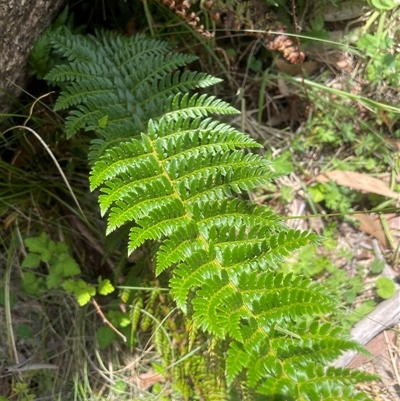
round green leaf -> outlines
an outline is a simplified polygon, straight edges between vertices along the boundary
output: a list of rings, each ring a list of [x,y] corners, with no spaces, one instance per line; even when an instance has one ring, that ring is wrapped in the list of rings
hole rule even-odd
[[[380,297],[384,299],[388,299],[392,297],[395,293],[396,292],[396,288],[392,280],[383,276],[376,281],[377,293]]]

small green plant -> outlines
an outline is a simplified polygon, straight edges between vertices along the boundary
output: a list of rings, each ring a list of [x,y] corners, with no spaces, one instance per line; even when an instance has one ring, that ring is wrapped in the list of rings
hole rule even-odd
[[[81,270],[77,263],[69,254],[67,244],[60,242],[57,243],[49,239],[48,234],[42,233],[40,236],[27,238],[24,242],[29,251],[22,263],[21,267],[29,270],[23,274],[23,287],[25,291],[33,295],[39,295],[62,284],[65,279],[72,276],[76,276],[80,274]],[[46,275],[41,277],[31,271],[38,268],[43,262],[47,267]]]
[[[24,273],[22,286],[24,291],[32,295],[40,295],[45,293],[50,290],[60,286],[67,292],[75,295],[79,304],[82,306],[89,302],[91,297],[95,296],[96,292],[102,295],[106,295],[114,291],[114,288],[108,279],[103,280],[99,277],[97,289],[80,278],[81,270],[74,258],[70,256],[68,245],[63,242],[55,242],[51,240],[46,233],[42,233],[41,235],[25,239],[25,244],[29,251],[22,263],[21,267],[29,270]],[[32,269],[37,270],[42,264],[46,266],[46,271],[40,275]]]
[[[67,24],[68,14],[68,7],[66,7],[49,28],[37,39],[31,52],[29,61],[31,69],[31,74],[37,76],[38,79],[43,79],[50,69],[54,66],[56,62],[50,53],[51,51],[51,46],[50,39],[52,34],[60,27]]]
[[[21,401],[32,401],[36,398],[34,394],[33,395],[31,389],[27,383],[17,382],[15,385],[15,390],[14,388],[16,400]]]
[[[360,50],[364,52],[369,59],[369,62],[366,69],[366,78],[373,84],[377,84],[382,85],[383,78],[386,82],[386,83],[395,88],[400,86],[400,78],[398,72],[400,68],[400,55],[393,54],[394,41],[388,37],[378,37],[378,35],[366,34],[357,41],[357,45]]]
[[[341,320],[340,324],[347,328],[350,328],[364,317],[374,310],[376,307],[376,302],[373,300],[367,300],[362,303],[362,304],[358,306],[353,310],[349,310],[349,313],[345,315],[344,319],[342,320]]]
[[[327,183],[318,183],[313,185],[308,188],[314,202],[317,203],[324,202],[327,208],[331,210],[345,214],[350,212],[353,210],[352,207],[353,202],[359,197],[358,193],[349,189],[345,187],[339,186],[335,183],[331,181]]]
[[[391,10],[392,9],[396,6],[397,2],[394,0],[368,0],[370,4],[378,10],[383,11]]]
[[[394,88],[398,88],[400,83],[397,72],[400,65],[400,57],[396,55],[394,47],[395,43],[389,36],[387,27],[388,23],[388,15],[387,11],[393,10],[399,5],[395,0],[369,0],[370,6],[375,9],[368,21],[365,23],[364,33],[378,20],[377,27],[375,34],[365,33],[356,43],[357,47],[365,55],[368,60],[368,64],[365,72],[365,76],[372,84],[378,84],[382,87],[384,84],[388,84]],[[396,19],[396,13],[394,15]]]
[[[310,22],[310,29],[306,31],[303,32],[303,35],[309,38],[322,39],[329,39],[329,32],[325,29],[324,24],[325,26],[324,20],[322,16],[317,16],[312,20]],[[306,39],[303,39],[303,43],[307,43],[310,39],[304,40]]]

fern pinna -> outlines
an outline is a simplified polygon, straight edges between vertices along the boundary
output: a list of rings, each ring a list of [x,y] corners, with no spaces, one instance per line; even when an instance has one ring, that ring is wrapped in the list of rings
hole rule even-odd
[[[269,162],[257,154],[245,153],[242,149],[261,147],[255,141],[228,125],[215,120],[208,116],[237,113],[235,109],[225,102],[208,95],[190,94],[190,90],[215,84],[220,80],[203,73],[186,72],[181,69],[195,57],[172,53],[170,44],[142,36],[124,37],[102,31],[93,36],[74,35],[64,28],[52,36],[53,50],[66,61],[56,67],[47,75],[46,80],[62,84],[64,89],[57,101],[56,109],[73,108],[65,124],[69,137],[80,128],[97,132],[98,138],[93,140],[89,157],[92,164],[90,181],[92,190],[101,187],[99,201],[102,215],[108,212],[108,233],[127,223],[134,223],[129,236],[129,253],[151,239],[157,248],[156,259],[156,275],[170,268],[170,291],[177,304],[197,330],[205,332],[215,341],[224,341],[226,353],[219,355],[225,367],[225,383],[227,387],[245,385],[250,398],[300,400],[367,400],[363,394],[355,394],[351,384],[372,378],[364,373],[328,367],[345,349],[360,350],[360,346],[327,323],[321,323],[320,316],[328,314],[337,308],[337,303],[321,286],[301,277],[277,273],[276,268],[286,255],[304,245],[319,240],[314,234],[287,229],[278,217],[265,207],[253,205],[238,198],[239,194],[269,182],[276,176]],[[208,399],[213,399],[212,389],[206,392]]]

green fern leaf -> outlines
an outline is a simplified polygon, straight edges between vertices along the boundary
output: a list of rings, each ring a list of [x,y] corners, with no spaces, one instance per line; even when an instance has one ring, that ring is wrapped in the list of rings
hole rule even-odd
[[[93,61],[97,61],[95,52],[95,47],[92,41],[88,37],[81,35],[79,41],[76,40],[76,35],[72,34],[70,30],[65,27],[61,27],[57,34],[52,36],[51,42],[54,50],[59,56],[64,58],[71,62],[78,61],[84,63],[89,63]]]
[[[141,227],[134,227],[131,231],[128,252],[132,252],[147,240],[157,240],[165,236],[169,236],[174,232],[190,223],[189,219],[185,218],[185,212],[183,204],[178,199],[174,199],[170,202],[161,204],[158,208],[151,211],[148,216],[138,221],[137,224]]]
[[[156,174],[161,172],[161,171],[156,160],[150,154],[152,149],[145,142],[134,139],[131,140],[111,149],[96,163],[91,172],[91,190],[93,190],[103,183],[106,180],[113,181],[111,180],[123,173],[131,173],[140,177],[146,177],[146,171],[153,172]],[[132,167],[136,169],[133,171]]]
[[[226,366],[227,366],[226,371],[226,376],[229,386],[242,369],[248,366],[250,359],[250,355],[248,351],[244,350],[241,344],[236,342],[232,342],[229,349],[227,353]]]
[[[276,369],[277,365],[268,368],[268,370],[272,373],[269,379],[257,388],[260,393],[269,395],[282,393],[286,389],[291,388],[290,395],[295,397],[296,400],[301,400],[316,399],[321,399],[321,395],[326,395],[326,397],[338,396],[340,397],[335,399],[341,399],[340,395],[343,391],[342,383],[349,385],[364,380],[374,380],[377,376],[362,372],[352,371],[348,369],[341,369],[330,367],[326,370],[321,366],[316,366],[313,362],[307,365],[305,370],[299,370],[288,366],[281,369]],[[282,375],[282,369],[285,371],[287,375]],[[351,393],[351,390],[346,393]]]
[[[320,322],[319,316],[329,314],[337,308],[337,302],[320,286],[300,277],[274,273],[280,263],[294,251],[307,244],[315,244],[321,239],[314,234],[290,229],[269,209],[238,200],[237,195],[267,183],[279,176],[265,158],[242,151],[248,147],[260,147],[257,143],[232,127],[211,118],[213,114],[228,115],[238,112],[227,103],[210,95],[189,94],[189,90],[207,87],[220,81],[206,74],[176,71],[196,58],[171,52],[170,46],[160,41],[137,36],[126,38],[102,31],[93,36],[72,35],[67,29],[60,29],[52,38],[53,50],[69,62],[57,67],[46,76],[49,81],[63,83],[63,91],[56,105],[57,109],[73,107],[65,125],[68,137],[80,129],[97,131],[98,138],[93,141],[89,156],[92,167],[89,186],[100,191],[99,201],[102,215],[108,213],[107,234],[122,226],[130,229],[128,251],[132,252],[147,241],[154,242],[157,276],[169,268],[171,293],[177,304],[195,326],[192,332],[211,335],[211,344],[229,344],[218,350],[228,356],[223,362],[227,382],[221,381],[223,390],[217,398],[227,393],[226,384],[246,382],[246,392],[304,400],[337,399],[364,399],[344,387],[360,381],[372,379],[371,375],[324,367],[344,350],[361,348],[338,330]],[[181,376],[176,379],[185,394],[195,390],[202,394],[205,387],[216,388],[216,379],[207,375],[201,358],[189,365],[192,389]],[[162,330],[155,330],[155,345],[164,356],[165,367],[172,363],[170,345]],[[136,326],[143,305],[139,297],[135,301],[129,320]],[[83,303],[92,297],[92,289],[82,288],[76,294]],[[148,299],[145,309],[154,312],[156,294]],[[141,321],[144,328],[150,323],[149,319]],[[120,295],[127,301],[127,292]]]
[[[179,264],[174,270],[174,277],[170,280],[171,292],[180,308],[185,312],[187,311],[187,296],[190,290],[201,284],[204,280],[206,278],[214,276],[218,276],[219,272],[220,272],[218,263],[204,250],[200,250],[185,260],[185,263]]]
[[[206,251],[203,241],[198,237],[198,233],[196,225],[192,224],[193,225],[187,225],[181,229],[185,232],[180,232],[180,230],[170,236],[161,246],[157,254],[157,263],[156,274],[158,275],[167,268],[184,261],[201,250]],[[183,237],[185,240],[182,241]]]
[[[195,60],[196,57],[168,52],[170,46],[164,42],[137,36],[128,38],[123,38],[100,30],[96,36],[73,35],[65,27],[53,34],[51,42],[56,52],[72,62],[66,65],[57,66],[46,76],[47,80],[54,82],[64,82],[68,83],[56,104],[56,110],[73,106],[79,106],[79,112],[72,113],[67,122],[67,135],[71,136],[80,128],[91,129],[96,128],[98,121],[107,114],[114,117],[109,122],[112,126],[119,123],[115,121],[116,113],[105,113],[111,104],[114,108],[122,107],[123,113],[119,112],[119,118],[129,119],[139,115],[140,120],[160,115],[168,99],[173,95],[197,88],[215,84],[221,80],[202,73],[171,73],[175,69]]]
[[[162,117],[168,121],[172,119],[176,121],[180,118],[185,118],[192,117],[190,118],[204,117],[210,114],[234,114],[238,113],[238,110],[234,108],[227,103],[213,96],[195,94],[191,96],[185,93],[182,97],[179,93],[176,97],[170,98],[165,108],[165,111]]]

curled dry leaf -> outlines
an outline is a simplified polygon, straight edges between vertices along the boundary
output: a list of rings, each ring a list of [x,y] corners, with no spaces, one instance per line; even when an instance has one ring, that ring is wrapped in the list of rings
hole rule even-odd
[[[338,185],[344,186],[369,193],[373,193],[392,198],[396,199],[400,198],[400,194],[390,189],[387,183],[379,179],[360,173],[350,171],[340,170],[336,170],[320,174],[316,177],[316,181],[324,183],[330,180],[334,181]]]
[[[360,224],[358,228],[359,230],[371,235],[376,238],[384,249],[389,248],[389,244],[381,224],[380,220],[376,217],[374,218],[367,214],[358,213],[353,215],[353,218],[357,219]]]

